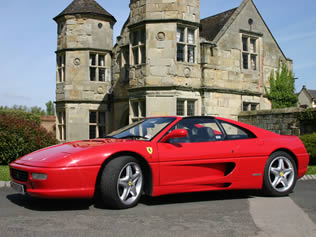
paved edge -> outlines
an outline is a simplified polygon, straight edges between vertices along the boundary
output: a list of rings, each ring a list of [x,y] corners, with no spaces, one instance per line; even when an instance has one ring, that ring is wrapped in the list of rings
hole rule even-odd
[[[304,237],[315,236],[316,232],[316,226],[306,213],[289,197],[275,198],[256,197],[248,199],[249,203],[249,207],[250,213],[256,225],[261,231],[257,233],[257,237],[284,236],[300,236]]]
[[[10,182],[10,181],[5,182],[7,181],[0,181],[0,188],[9,187],[11,187]]]
[[[300,181],[311,180],[316,180],[316,175],[307,175],[303,176],[300,180]]]

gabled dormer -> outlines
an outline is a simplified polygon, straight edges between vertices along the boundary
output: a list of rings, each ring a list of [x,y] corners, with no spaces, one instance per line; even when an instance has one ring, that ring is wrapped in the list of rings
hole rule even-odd
[[[206,84],[220,88],[244,90],[261,93],[264,93],[264,87],[269,87],[268,79],[271,71],[276,69],[281,61],[288,63],[290,69],[292,66],[292,61],[286,57],[280,47],[257,8],[252,0],[243,0],[239,7],[224,12],[201,20],[201,28],[202,56],[201,61],[207,67],[217,70],[223,70],[225,75],[221,75],[217,72],[217,77],[210,77],[205,80]],[[230,80],[231,84],[223,83]]]

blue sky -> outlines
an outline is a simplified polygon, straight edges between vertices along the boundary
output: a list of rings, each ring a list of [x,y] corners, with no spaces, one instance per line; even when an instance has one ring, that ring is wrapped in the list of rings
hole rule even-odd
[[[1,6],[0,22],[2,22],[0,33],[0,105],[11,106],[15,104],[20,105],[45,107],[45,103],[50,100],[55,100],[55,52],[57,45],[57,25],[52,19],[68,6],[73,0],[11,0],[9,1],[2,1]],[[254,0],[257,7],[286,56],[294,60],[294,71],[296,78],[296,90],[300,91],[304,84],[310,89],[316,89],[316,13],[316,0],[299,1],[295,0]],[[129,13],[129,0],[112,1],[108,0],[96,0],[118,20],[115,26],[115,36],[118,35]],[[238,6],[242,0],[201,0],[201,18],[207,17]]]

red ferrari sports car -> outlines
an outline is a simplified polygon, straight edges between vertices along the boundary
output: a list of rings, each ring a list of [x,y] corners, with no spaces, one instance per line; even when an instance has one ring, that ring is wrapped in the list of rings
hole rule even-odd
[[[92,198],[98,193],[105,205],[119,209],[132,207],[137,204],[142,194],[154,196],[177,193],[218,190],[249,189],[260,189],[270,196],[286,196],[293,190],[297,180],[306,173],[309,160],[309,156],[304,146],[297,136],[283,136],[246,124],[222,118],[208,117],[154,117],[144,119],[114,132],[103,138],[71,142],[50,147],[34,152],[23,157],[10,164],[10,171],[12,179],[11,186],[19,192],[42,198]]]

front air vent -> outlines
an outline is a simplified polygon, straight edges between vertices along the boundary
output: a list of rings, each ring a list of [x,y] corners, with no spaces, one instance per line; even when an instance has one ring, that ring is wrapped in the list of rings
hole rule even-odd
[[[28,179],[28,172],[15,169],[11,168],[10,170],[12,178],[15,180],[23,182],[26,182]]]

